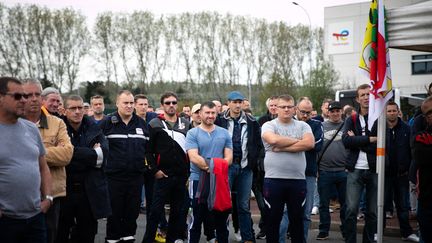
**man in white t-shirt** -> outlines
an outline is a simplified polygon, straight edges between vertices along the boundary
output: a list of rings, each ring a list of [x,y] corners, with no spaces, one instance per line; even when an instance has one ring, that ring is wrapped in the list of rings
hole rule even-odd
[[[278,98],[277,109],[278,117],[265,123],[262,127],[262,136],[265,149],[265,154],[264,165],[265,171],[264,186],[263,190],[266,203],[266,214],[268,217],[268,221],[273,223],[268,225],[266,230],[267,242],[278,242],[279,238],[279,228],[285,204],[287,206],[291,230],[291,242],[296,243],[302,243],[304,235],[303,220],[303,203],[305,199],[306,191],[306,182],[305,178],[306,158],[304,152],[314,148],[315,140],[310,127],[307,123],[293,119],[295,112],[295,106],[293,97],[289,95],[283,95]]]
[[[367,126],[369,102],[369,95],[370,87],[367,83],[357,87],[357,93],[356,100],[360,107],[357,116],[348,117],[343,128],[343,133],[342,137],[344,145],[349,151],[348,158],[345,166],[348,171],[346,187],[346,210],[345,233],[347,243],[356,243],[356,232],[357,216],[360,197],[364,189],[366,189],[366,209],[367,209],[363,234],[363,243],[374,242],[374,235],[377,229],[377,185],[376,162],[376,124],[372,129]]]

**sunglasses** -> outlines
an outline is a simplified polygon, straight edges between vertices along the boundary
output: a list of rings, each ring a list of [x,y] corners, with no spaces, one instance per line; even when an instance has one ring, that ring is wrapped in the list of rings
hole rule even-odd
[[[13,97],[15,101],[16,99],[17,101],[21,100],[22,98],[27,99],[29,98],[29,95],[24,93],[3,93],[3,95],[7,95]]]
[[[177,101],[167,101],[163,103],[166,105],[172,105],[170,104],[175,105],[177,104]]]

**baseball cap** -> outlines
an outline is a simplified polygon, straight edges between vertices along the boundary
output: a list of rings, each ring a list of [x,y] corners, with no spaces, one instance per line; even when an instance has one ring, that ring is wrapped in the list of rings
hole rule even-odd
[[[330,102],[328,106],[328,110],[338,109],[342,109],[342,107],[340,103],[341,102],[335,101],[331,101],[333,102]]]
[[[233,91],[229,93],[227,97],[228,99],[228,100],[232,101],[237,100],[243,100],[246,98],[238,91]]]
[[[194,105],[193,106],[191,110],[191,113],[194,113],[199,111],[201,106],[201,105],[202,104],[198,103]]]

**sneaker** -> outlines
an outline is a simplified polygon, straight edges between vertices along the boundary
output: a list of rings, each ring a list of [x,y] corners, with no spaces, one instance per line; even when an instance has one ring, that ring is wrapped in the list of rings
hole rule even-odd
[[[237,242],[241,242],[242,238],[241,237],[240,232],[236,232],[235,234],[234,232],[234,237]]]
[[[206,242],[209,243],[216,243],[216,238],[214,238],[212,239]]]
[[[393,218],[393,214],[390,212],[386,212],[386,219],[392,219]]]
[[[319,212],[318,206],[317,208],[315,205],[312,209],[311,214],[313,215],[317,215]]]
[[[175,243],[183,243],[185,242],[181,239],[177,239],[177,240],[173,242]]]
[[[358,220],[361,220],[365,218],[365,215],[363,213],[359,213],[357,217]]]
[[[335,211],[333,209],[329,208],[329,213],[333,213]]]
[[[403,240],[406,241],[415,242],[419,242],[419,238],[416,234],[413,234],[409,235],[409,236],[405,238],[406,237],[402,237]]]
[[[377,242],[377,234],[374,234],[374,242]]]
[[[319,233],[316,238],[316,240],[326,240],[330,237],[328,237],[328,233],[323,232],[319,232]]]
[[[261,231],[256,235],[256,239],[266,239],[266,234],[262,231]]]
[[[161,243],[165,243],[166,241],[165,237],[159,232],[157,232],[155,238],[155,242]]]

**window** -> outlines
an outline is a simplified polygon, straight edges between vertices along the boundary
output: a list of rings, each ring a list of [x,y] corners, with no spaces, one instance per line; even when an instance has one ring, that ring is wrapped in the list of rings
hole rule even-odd
[[[411,62],[412,68],[412,75],[428,74],[432,74],[432,55],[413,55],[412,58],[412,64]]]

